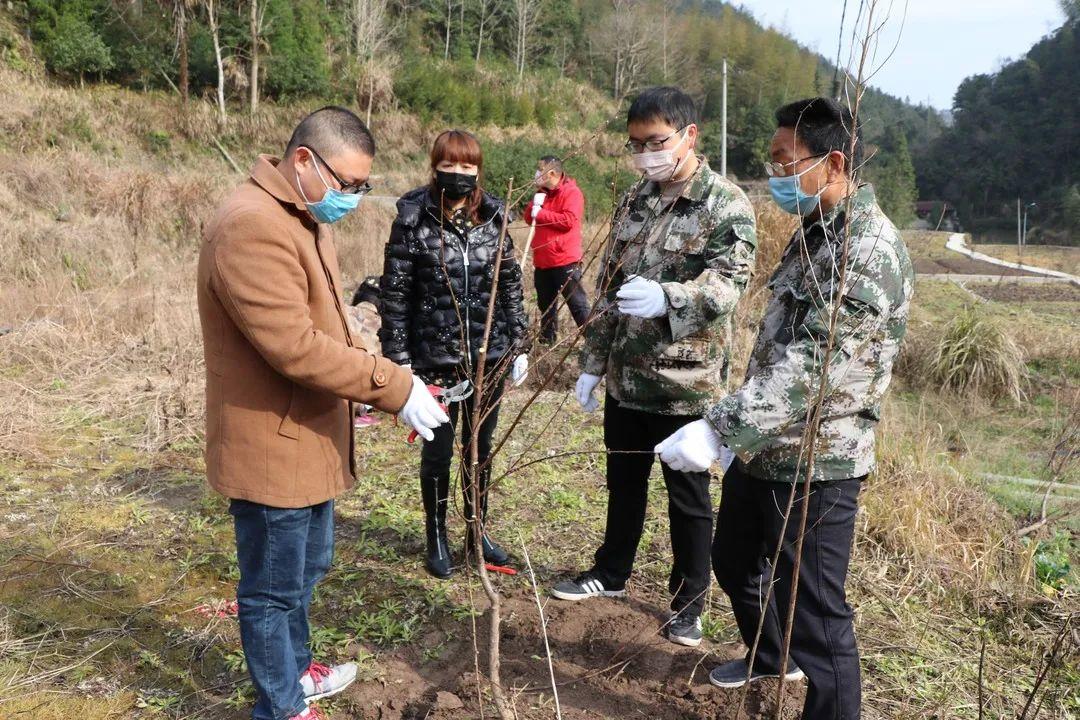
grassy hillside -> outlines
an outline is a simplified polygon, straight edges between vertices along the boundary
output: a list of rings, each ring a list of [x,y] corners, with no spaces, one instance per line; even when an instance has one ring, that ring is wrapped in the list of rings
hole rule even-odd
[[[70,90],[0,68],[0,325],[12,328],[0,340],[0,607],[0,718],[243,718],[251,697],[235,622],[216,613],[232,598],[237,574],[226,504],[205,487],[201,454],[203,372],[192,281],[200,228],[221,194],[238,179],[213,142],[219,137],[209,109],[181,109],[169,95],[102,87]],[[974,300],[950,285],[919,282],[911,342],[881,430],[880,471],[866,483],[849,586],[862,648],[867,719],[981,716],[1016,717],[1036,684],[1041,717],[1062,720],[1080,715],[1078,652],[1066,629],[1078,611],[1075,574],[1067,570],[1072,541],[1062,520],[1018,538],[1035,505],[993,499],[979,473],[1040,476],[1077,407],[1077,303],[992,302],[986,311],[1023,349],[1027,377],[1022,401],[943,393],[921,365],[940,343],[946,323]],[[388,420],[358,437],[360,484],[339,503],[338,561],[313,606],[316,650],[321,657],[359,661],[364,679],[330,705],[338,718],[478,717],[474,646],[484,644],[484,604],[474,578],[463,572],[445,584],[423,573],[416,453]],[[736,697],[708,687],[704,674],[713,664],[742,653],[729,609],[715,589],[708,603],[707,642],[698,651],[680,650],[660,638],[669,552],[661,484],[656,482],[630,599],[579,607],[545,604],[564,717],[733,718]],[[604,501],[599,418],[572,410],[566,390],[545,392],[513,436],[495,474],[505,473],[493,496],[493,533],[520,557],[525,543],[541,588],[587,561],[602,532]],[[496,579],[505,595],[504,675],[521,718],[554,716],[537,613],[527,574]],[[371,123],[385,143],[376,168],[389,194],[421,181],[430,127],[411,116],[387,112]],[[370,201],[337,235],[346,278],[377,272],[392,210]],[[759,272],[739,312],[736,357],[744,360],[765,299],[763,281],[790,231],[790,219],[763,205]],[[260,150],[280,147],[301,106],[271,107],[252,120],[237,120],[219,140],[242,167]],[[610,146],[583,133],[566,137],[602,167]],[[765,683],[750,694],[750,710],[770,717],[775,686]],[[528,130],[482,130],[491,144],[527,139]],[[519,390],[507,400],[508,415],[524,405]],[[582,454],[544,459],[550,447]],[[1054,514],[1074,507],[1054,497]]]

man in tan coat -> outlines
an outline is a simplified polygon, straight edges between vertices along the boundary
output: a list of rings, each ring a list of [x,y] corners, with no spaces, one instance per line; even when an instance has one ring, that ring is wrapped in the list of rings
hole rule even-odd
[[[261,155],[247,179],[225,200],[206,229],[198,266],[198,301],[207,373],[206,465],[209,484],[232,501],[240,576],[237,593],[242,644],[257,694],[253,720],[312,720],[322,717],[311,701],[340,691],[356,677],[353,664],[330,668],[313,661],[308,646],[308,610],[315,584],[325,575],[333,555],[333,498],[353,485],[355,474],[352,404],[359,401],[398,415],[424,437],[448,419],[412,372],[354,346],[343,307],[339,267],[329,225],[354,209],[365,192],[375,152],[374,138],[362,121],[345,108],[327,107],[312,113],[297,126],[281,160]]]

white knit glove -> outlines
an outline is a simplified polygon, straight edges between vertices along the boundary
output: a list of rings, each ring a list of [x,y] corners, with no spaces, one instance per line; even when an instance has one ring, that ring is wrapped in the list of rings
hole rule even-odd
[[[420,436],[429,441],[435,438],[432,430],[449,421],[449,418],[429,391],[425,383],[418,377],[414,375],[412,379],[413,387],[405,405],[399,413],[400,419],[411,428],[417,431]]]
[[[527,354],[521,354],[516,357],[513,363],[511,371],[511,378],[513,387],[517,387],[523,384],[528,376],[529,368],[529,362]]]
[[[700,419],[682,427],[655,447],[655,452],[660,455],[660,460],[676,471],[695,472],[707,471],[715,461],[721,458],[722,446],[720,437],[706,419]]]
[[[666,314],[668,309],[667,297],[660,283],[637,276],[633,276],[620,287],[617,293],[618,309],[624,314],[644,318],[653,318],[660,317]]]
[[[599,401],[594,397],[593,392],[601,380],[601,376],[588,373],[582,373],[578,378],[575,389],[575,397],[582,407],[587,412],[592,412],[599,408]]]

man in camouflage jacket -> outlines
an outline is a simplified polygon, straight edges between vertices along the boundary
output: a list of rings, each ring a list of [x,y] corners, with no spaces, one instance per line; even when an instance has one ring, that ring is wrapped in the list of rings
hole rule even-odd
[[[697,136],[694,102],[676,88],[652,88],[637,98],[628,112],[629,149],[644,178],[620,203],[598,281],[598,297],[587,328],[577,398],[587,410],[599,406],[592,393],[603,375],[607,380],[604,420],[609,498],[605,537],[591,569],[554,587],[554,596],[571,600],[624,594],[642,532],[655,444],[683,425],[698,419],[718,398],[727,381],[734,310],[752,271],[756,243],[754,211],[745,194],[692,152]],[[681,472],[662,466],[668,493],[673,564],[669,581],[673,617],[664,630],[671,641],[694,647],[701,642],[700,616],[709,582],[709,550],[712,522],[708,472]]]
[[[912,265],[898,231],[878,206],[872,187],[855,183],[847,169],[862,164],[858,133],[852,150],[852,114],[833,100],[816,97],[777,110],[778,128],[771,147],[773,162],[767,164],[773,197],[783,208],[804,216],[768,285],[772,293],[742,387],[711,407],[701,422],[687,426],[657,447],[663,461],[688,471],[708,467],[725,445],[738,456],[725,475],[713,549],[713,566],[722,589],[728,594],[744,643],[752,648],[761,626],[756,655],[720,665],[709,676],[714,685],[731,688],[781,672],[783,622],[793,590],[792,580],[807,477],[810,486],[787,678],[809,677],[809,686],[802,717],[807,720],[858,719],[860,699],[859,657],[844,589],[861,481],[874,469],[874,430],[906,327],[914,281]],[[780,539],[784,540],[773,578],[768,565]],[[785,527],[785,513],[793,496],[794,509]]]

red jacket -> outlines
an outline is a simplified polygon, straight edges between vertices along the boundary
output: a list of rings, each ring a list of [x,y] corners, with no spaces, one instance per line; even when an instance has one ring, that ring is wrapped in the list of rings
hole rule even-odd
[[[581,223],[584,211],[584,196],[573,179],[565,175],[559,185],[546,193],[547,197],[541,209],[536,215],[536,229],[533,241],[534,265],[538,270],[564,266],[579,262],[582,257]],[[524,218],[527,223],[533,223],[531,200],[526,207]]]

